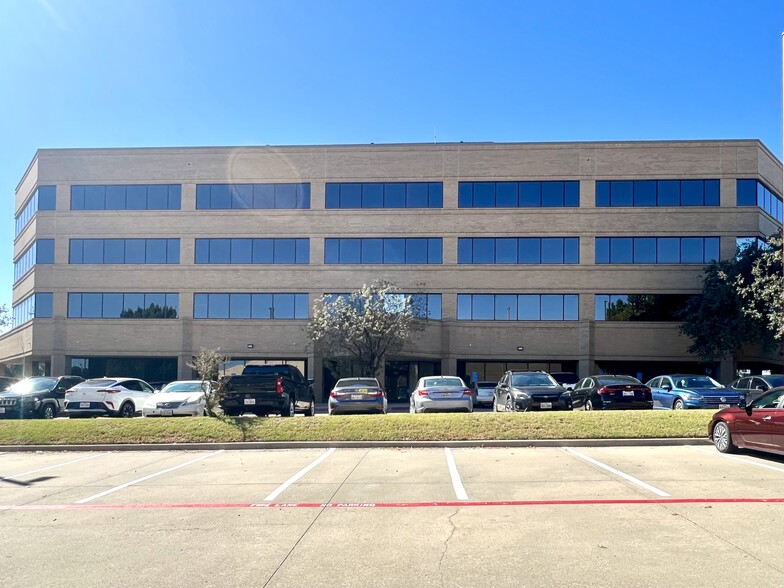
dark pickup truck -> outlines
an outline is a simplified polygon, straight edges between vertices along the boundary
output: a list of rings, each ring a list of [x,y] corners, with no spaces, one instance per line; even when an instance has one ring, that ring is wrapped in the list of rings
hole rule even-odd
[[[295,412],[301,412],[308,416],[315,416],[315,399],[311,384],[296,367],[289,365],[246,365],[241,375],[231,375],[222,380],[221,387],[220,406],[226,416],[237,416],[248,412],[261,416],[273,413],[286,417],[294,416]]]

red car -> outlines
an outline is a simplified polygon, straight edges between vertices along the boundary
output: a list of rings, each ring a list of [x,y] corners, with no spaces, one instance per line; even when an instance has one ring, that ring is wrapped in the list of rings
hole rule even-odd
[[[718,450],[723,453],[730,453],[739,448],[749,448],[784,455],[784,385],[769,390],[747,406],[743,398],[739,405],[723,409],[714,415],[709,426],[709,435]]]

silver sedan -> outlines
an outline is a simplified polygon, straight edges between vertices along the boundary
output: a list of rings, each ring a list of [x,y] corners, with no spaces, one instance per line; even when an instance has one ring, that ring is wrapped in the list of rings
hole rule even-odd
[[[412,392],[410,402],[410,413],[416,413],[442,411],[460,411],[473,412],[472,390],[465,385],[461,378],[452,376],[430,376],[419,379],[415,388]]]

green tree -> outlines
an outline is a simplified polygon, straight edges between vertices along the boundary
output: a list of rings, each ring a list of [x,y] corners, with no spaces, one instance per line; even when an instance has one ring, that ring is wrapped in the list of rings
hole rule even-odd
[[[715,261],[706,267],[703,277],[702,295],[690,298],[678,316],[683,322],[679,330],[693,340],[689,351],[698,355],[704,362],[731,357],[733,362],[745,344],[759,344],[765,351],[770,349],[775,345],[771,332],[764,323],[744,311],[744,303],[736,285],[739,280],[748,281],[752,275],[752,269],[759,256],[759,250],[754,247],[746,247],[738,250],[736,257],[729,260]]]
[[[322,346],[325,352],[336,358],[357,362],[366,376],[379,376],[385,356],[392,352],[399,351],[414,333],[424,329],[424,295],[402,295],[395,285],[382,279],[347,295],[337,297],[326,295],[316,301],[313,316],[308,323],[307,332],[312,341]]]
[[[194,357],[192,362],[187,363],[186,365],[196,371],[201,381],[202,389],[205,393],[205,412],[207,416],[213,417],[217,416],[217,409],[223,390],[223,381],[219,381],[218,388],[214,390],[210,383],[213,381],[218,381],[220,366],[230,360],[231,358],[221,353],[219,348],[215,349],[206,349],[202,348],[198,354]]]
[[[12,317],[6,305],[0,305],[0,330],[3,330],[12,325]]]
[[[781,232],[768,238],[765,245],[752,245],[748,247],[755,249],[757,254],[752,264],[751,276],[738,275],[735,284],[743,305],[743,312],[752,319],[766,326],[776,340],[781,341],[784,337],[784,279],[782,259],[782,248],[784,244]]]

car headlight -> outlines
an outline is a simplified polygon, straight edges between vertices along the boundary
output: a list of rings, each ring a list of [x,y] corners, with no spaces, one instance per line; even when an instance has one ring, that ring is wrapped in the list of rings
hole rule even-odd
[[[523,391],[513,390],[513,394],[515,398],[524,399],[529,399],[530,397],[527,393]]]
[[[700,401],[703,400],[703,396],[700,395],[692,392],[686,391],[684,391],[683,394],[688,400]]]
[[[200,403],[203,397],[199,396],[193,396],[188,398],[181,404],[181,406],[196,405]]]

